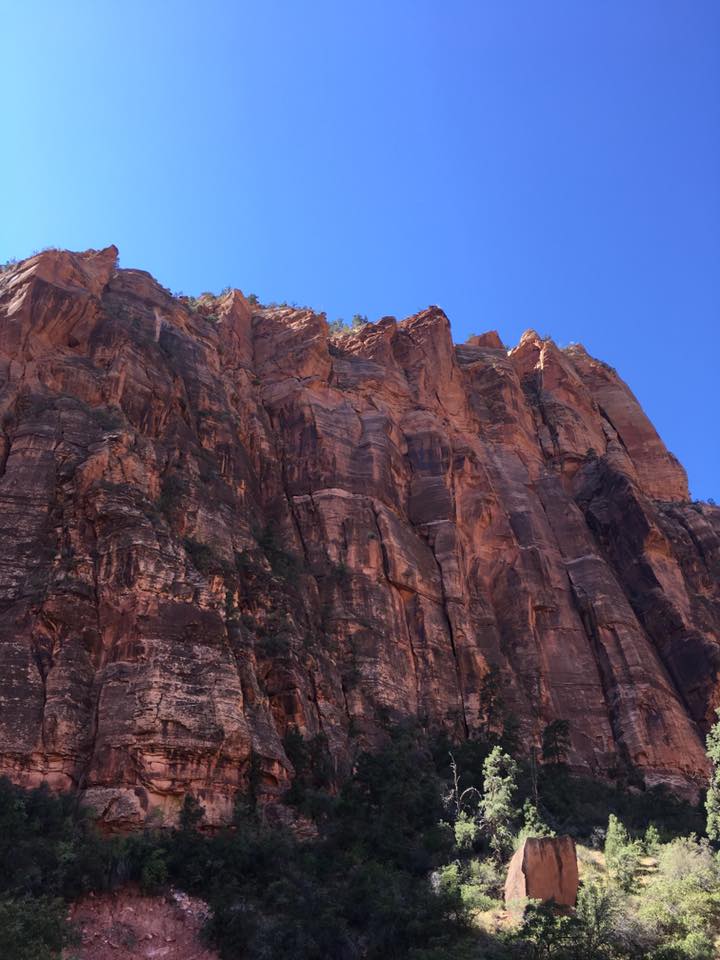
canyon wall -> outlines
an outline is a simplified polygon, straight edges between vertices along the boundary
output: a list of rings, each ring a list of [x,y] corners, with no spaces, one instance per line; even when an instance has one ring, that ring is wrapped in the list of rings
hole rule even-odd
[[[388,724],[407,717],[456,737],[478,736],[498,722],[497,685],[504,713],[517,718],[523,750],[538,744],[543,725],[560,717],[570,722],[572,768],[602,777],[624,772],[692,794],[707,776],[702,738],[719,702],[720,508],[689,500],[686,476],[616,372],[577,345],[562,349],[530,330],[510,352],[492,332],[453,346],[448,319],[436,306],[400,322],[390,318],[332,337],[324,317],[308,309],[252,306],[238,290],[196,301],[174,297],[145,272],[117,268],[117,250],[76,253],[49,250],[0,272],[0,771],[20,783],[79,789],[112,828],[175,818],[186,791],[200,796],[213,823],[229,817],[237,790],[251,788],[268,801],[282,795],[295,773],[285,748],[288,732],[298,731],[340,782],[360,749],[381,742]]]

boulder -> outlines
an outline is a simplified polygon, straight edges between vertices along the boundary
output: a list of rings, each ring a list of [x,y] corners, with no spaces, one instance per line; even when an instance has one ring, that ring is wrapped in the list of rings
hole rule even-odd
[[[560,906],[571,907],[575,905],[578,887],[578,869],[574,839],[568,836],[563,837],[527,838],[515,853],[510,863],[504,891],[506,906],[512,909],[526,899],[553,901]]]

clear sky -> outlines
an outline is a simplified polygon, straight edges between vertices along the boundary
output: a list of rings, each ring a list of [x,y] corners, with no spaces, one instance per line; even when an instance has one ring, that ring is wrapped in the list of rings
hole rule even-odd
[[[123,265],[147,269],[172,290],[195,294],[233,284],[266,300],[289,300],[348,319],[355,313],[405,316],[435,302],[447,310],[456,340],[495,327],[509,345],[530,325],[563,345],[576,340],[620,371],[689,473],[693,496],[720,498],[720,2],[716,0],[261,0],[250,2],[163,0],[4,0],[0,5],[0,261],[50,245],[81,249],[117,243]]]

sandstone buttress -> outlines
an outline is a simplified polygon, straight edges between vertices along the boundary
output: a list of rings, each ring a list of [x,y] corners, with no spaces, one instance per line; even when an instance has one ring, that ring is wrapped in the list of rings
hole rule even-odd
[[[576,345],[563,350],[529,330],[509,353],[493,333],[453,346],[447,317],[435,306],[399,323],[389,317],[345,336],[330,337],[325,317],[306,309],[252,307],[239,291],[193,301],[175,298],[144,272],[116,268],[116,249],[75,254],[50,250],[0,272],[0,770],[21,783],[80,789],[114,827],[141,823],[155,807],[171,822],[188,790],[200,796],[214,822],[228,817],[236,791],[252,782],[265,798],[280,796],[294,774],[282,742],[292,728],[321,750],[339,779],[347,772],[357,749],[380,741],[386,721],[408,716],[462,738],[482,730],[488,721],[487,678],[491,668],[501,679],[505,709],[517,716],[524,745],[538,744],[543,725],[558,717],[570,721],[573,769],[605,776],[633,767],[646,780],[693,793],[706,777],[702,737],[717,704],[720,625],[720,509],[689,501],[685,475],[617,374]]]

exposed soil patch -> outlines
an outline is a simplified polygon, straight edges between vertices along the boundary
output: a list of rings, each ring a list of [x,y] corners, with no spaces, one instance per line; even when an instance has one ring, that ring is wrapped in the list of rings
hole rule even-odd
[[[125,889],[112,894],[89,897],[74,905],[71,911],[71,919],[77,928],[80,941],[79,945],[66,951],[66,960],[176,960],[217,960],[217,954],[203,946],[199,933],[208,912],[206,903],[174,889],[162,896],[150,897],[131,889]]]

